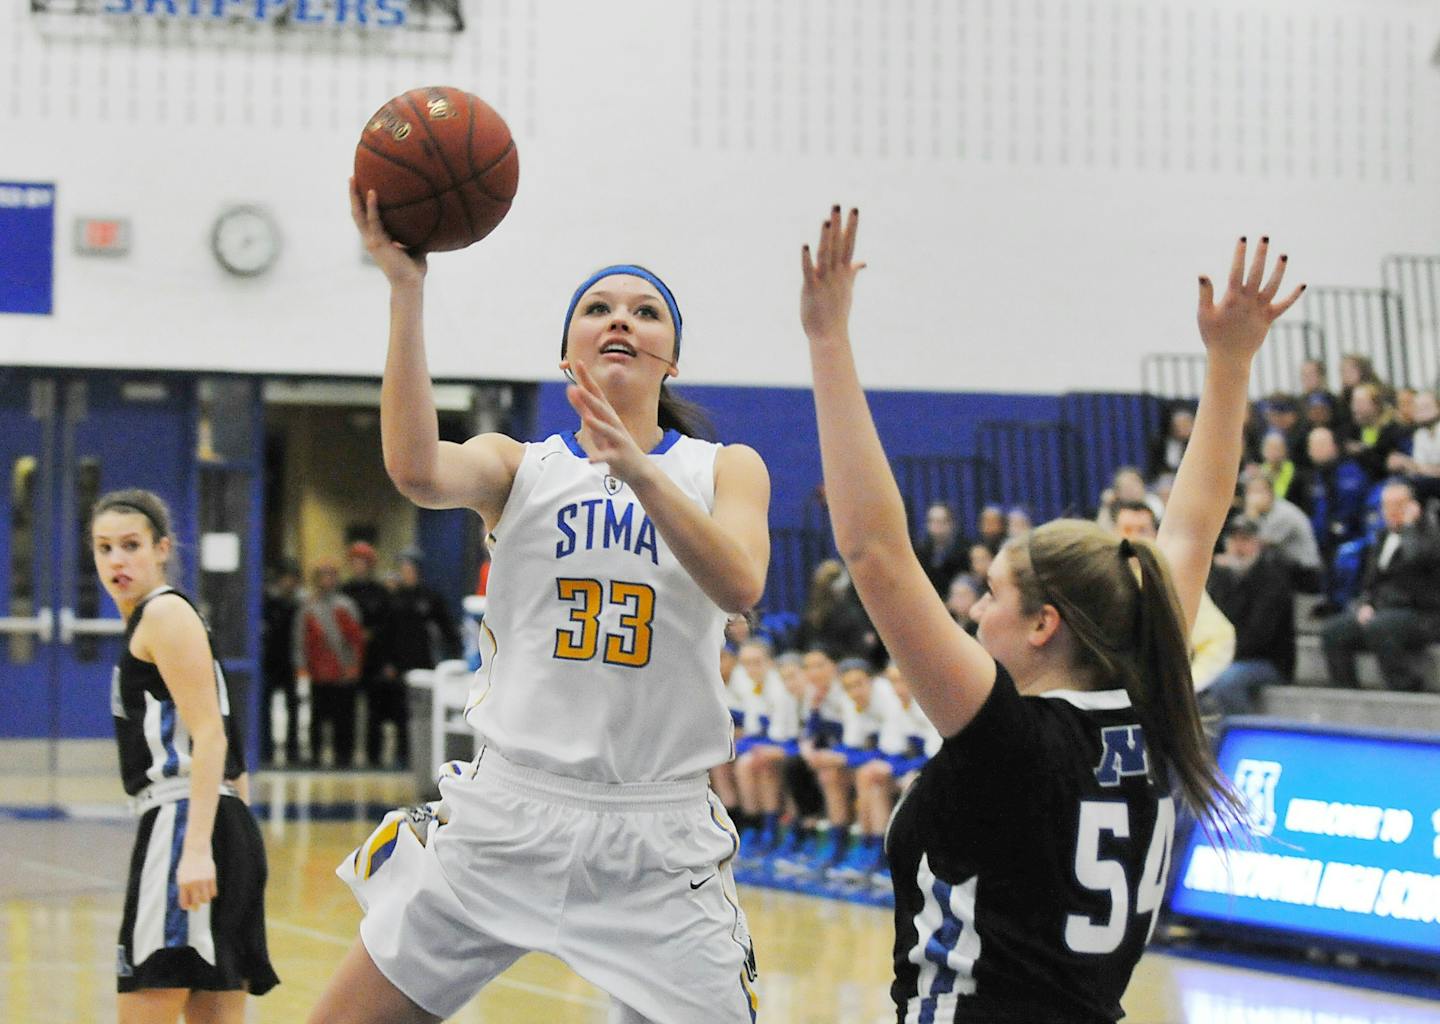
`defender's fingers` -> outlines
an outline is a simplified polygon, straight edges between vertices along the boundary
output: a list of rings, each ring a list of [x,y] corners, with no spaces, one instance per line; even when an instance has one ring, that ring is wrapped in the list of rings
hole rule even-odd
[[[1281,254],[1278,259],[1273,269],[1269,280],[1261,291],[1260,296],[1264,301],[1269,301],[1277,294],[1287,268],[1288,258],[1287,254]]]
[[[1243,277],[1246,253],[1246,236],[1241,236],[1238,241],[1233,255],[1229,281],[1230,289],[1237,290],[1243,287]]]
[[[1268,250],[1268,236],[1262,236],[1251,259],[1250,268],[1246,281],[1246,287],[1257,290],[1261,288],[1264,277],[1264,273]]]
[[[1295,288],[1293,292],[1284,300],[1280,303],[1272,307],[1273,314],[1272,319],[1277,318],[1290,308],[1300,297],[1306,289],[1307,284],[1301,284]]]
[[[809,244],[802,245],[801,256],[801,261],[802,277],[805,284],[809,285],[813,283],[815,271],[814,264],[811,255],[811,250]]]
[[[844,237],[843,263],[848,266],[852,263],[855,247],[858,228],[858,208],[851,207],[846,223]]]
[[[1199,310],[1202,315],[1212,311],[1214,303],[1214,291],[1212,281],[1206,276],[1199,277]]]
[[[829,218],[822,222],[816,258],[817,270],[822,274],[829,270],[833,262],[833,233]]]

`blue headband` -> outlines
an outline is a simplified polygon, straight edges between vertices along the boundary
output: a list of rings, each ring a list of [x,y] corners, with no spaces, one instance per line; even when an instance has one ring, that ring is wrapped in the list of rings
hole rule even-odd
[[[642,266],[631,264],[618,264],[599,269],[577,287],[567,308],[562,335],[562,358],[566,350],[569,326],[581,298],[595,283],[609,276],[624,275],[639,277],[654,285],[666,303],[674,325],[675,339],[674,361],[679,362],[682,321],[678,306],[670,289],[657,275]]]

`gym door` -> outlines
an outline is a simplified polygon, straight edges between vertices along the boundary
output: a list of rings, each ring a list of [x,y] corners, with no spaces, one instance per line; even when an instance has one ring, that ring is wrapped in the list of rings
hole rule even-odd
[[[142,377],[40,371],[0,370],[0,469],[6,483],[0,508],[0,678],[0,739],[6,739],[9,767],[54,772],[69,768],[60,740],[102,740],[112,735],[109,694],[110,674],[118,654],[123,624],[95,574],[87,534],[88,510],[103,492],[120,487],[144,487],[160,493],[171,505],[182,550],[193,537],[193,378],[184,377]]]

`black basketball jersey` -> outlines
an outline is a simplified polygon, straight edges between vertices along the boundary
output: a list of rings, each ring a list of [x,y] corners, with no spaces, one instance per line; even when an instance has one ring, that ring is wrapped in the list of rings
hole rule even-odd
[[[149,602],[162,594],[173,593],[195,606],[185,594],[166,586],[150,593],[137,605],[126,624],[121,656],[112,674],[111,699],[123,786],[132,797],[154,782],[189,776],[191,739],[157,666],[133,656],[129,644]],[[214,644],[207,627],[206,634],[211,653],[218,699],[227,739],[227,749],[224,778],[231,781],[246,771],[237,717],[231,713],[228,688],[221,665],[214,657]]]
[[[1147,754],[1143,729],[1125,691],[1059,691],[1021,698],[1004,666],[998,666],[994,690],[974,720],[944,744],[902,799],[892,818],[886,840],[896,896],[895,980],[891,989],[901,1024],[941,1022],[1112,1022],[1123,1016],[1119,1000],[1153,929],[1171,857],[1175,811],[1166,769]]]

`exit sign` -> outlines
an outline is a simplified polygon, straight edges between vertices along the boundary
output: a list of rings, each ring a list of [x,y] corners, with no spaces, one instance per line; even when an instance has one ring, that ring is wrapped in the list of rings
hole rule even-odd
[[[122,256],[130,252],[131,238],[130,221],[124,218],[81,217],[75,221],[75,249],[77,253],[85,255]]]

